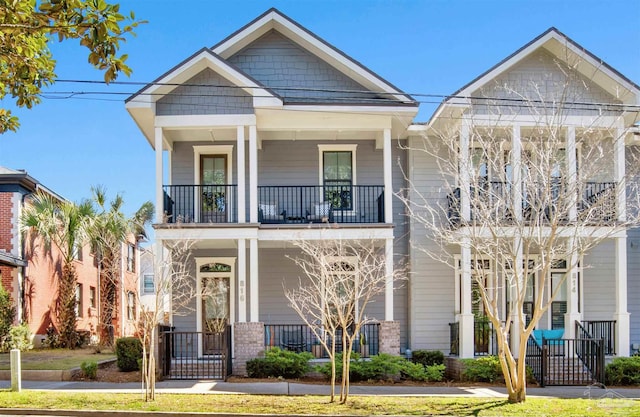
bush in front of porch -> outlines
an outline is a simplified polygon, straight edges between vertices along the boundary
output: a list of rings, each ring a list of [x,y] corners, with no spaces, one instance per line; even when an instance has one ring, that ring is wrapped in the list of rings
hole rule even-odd
[[[264,358],[255,358],[247,361],[246,366],[248,376],[252,378],[301,378],[311,371],[309,362],[313,357],[312,353],[306,352],[298,353],[281,349],[277,347],[266,350]]]
[[[612,362],[606,366],[606,377],[607,385],[640,385],[640,356],[632,356],[630,357],[622,357],[614,358]]]

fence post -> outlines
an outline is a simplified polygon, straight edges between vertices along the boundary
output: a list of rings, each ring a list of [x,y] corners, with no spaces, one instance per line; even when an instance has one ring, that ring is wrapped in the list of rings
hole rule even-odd
[[[21,392],[21,359],[20,355],[21,353],[19,349],[11,349],[10,354],[11,381],[11,391],[17,392]]]
[[[540,385],[543,389],[546,385],[546,379],[548,360],[548,355],[547,346],[544,342],[544,338],[543,343],[541,355],[541,378]]]

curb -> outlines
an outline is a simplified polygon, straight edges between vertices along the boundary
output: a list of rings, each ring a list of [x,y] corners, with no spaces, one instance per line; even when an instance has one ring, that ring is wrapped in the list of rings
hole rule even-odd
[[[21,374],[21,379],[27,381],[46,381],[50,382],[65,381],[73,381],[74,376],[81,372],[81,368],[79,367],[63,370],[26,370],[22,369]],[[0,380],[11,380],[11,370],[0,370]],[[108,359],[97,362],[99,369],[117,360],[115,357],[114,359]]]

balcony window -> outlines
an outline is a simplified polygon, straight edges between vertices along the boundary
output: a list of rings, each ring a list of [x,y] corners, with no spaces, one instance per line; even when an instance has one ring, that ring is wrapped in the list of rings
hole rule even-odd
[[[335,210],[352,210],[354,205],[353,198],[353,185],[355,185],[355,145],[340,145],[333,146],[323,145],[319,145],[321,160],[321,182],[324,187],[323,194],[323,200],[331,203],[331,207]]]

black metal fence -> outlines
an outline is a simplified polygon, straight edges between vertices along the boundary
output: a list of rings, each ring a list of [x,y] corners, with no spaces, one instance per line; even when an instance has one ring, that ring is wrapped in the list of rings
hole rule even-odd
[[[498,351],[498,343],[496,331],[490,320],[486,318],[479,317],[474,319],[474,356],[480,356],[497,355]],[[450,337],[450,355],[454,356],[458,356],[460,351],[460,329],[459,322],[449,323]]]
[[[225,184],[227,185],[164,185],[164,211],[165,217],[164,222],[169,223],[234,223],[238,222],[237,209],[237,185]]]
[[[582,220],[590,224],[599,224],[616,220],[616,184],[612,182],[587,182],[581,185],[581,189],[575,202],[578,214]],[[477,187],[472,187],[469,194],[470,206],[470,221],[476,220],[479,215],[487,216],[507,222],[514,220],[514,213],[511,192],[511,184],[499,181],[486,181],[484,185]],[[542,185],[541,193],[534,188],[522,191],[522,215],[524,219],[533,222],[547,222],[554,213],[567,213],[571,203],[564,182],[560,182]],[[456,227],[462,224],[461,208],[461,189],[457,188],[447,195],[447,214],[450,224]],[[563,222],[569,218],[561,218]]]
[[[526,364],[532,369],[534,377],[542,387],[549,385],[587,385],[596,382],[604,383],[605,371],[604,351],[601,340],[587,338],[565,339],[543,339],[540,344],[531,336],[527,343]]]
[[[603,340],[604,352],[605,355],[615,355],[616,353],[615,341],[616,335],[615,331],[616,327],[616,320],[589,320],[587,321],[583,320],[582,325],[591,338]]]
[[[458,356],[460,352],[460,329],[459,322],[455,322],[453,323],[449,323],[450,335],[450,356]]]
[[[282,349],[298,352],[310,352],[317,358],[328,358],[327,353],[322,346],[318,338],[307,325],[289,325],[271,324],[265,326],[265,348],[278,347]],[[379,323],[364,324],[354,342],[353,351],[357,352],[363,357],[379,354]],[[342,353],[343,329],[338,329],[336,333],[336,351]],[[332,342],[329,334],[324,334],[325,339],[330,347]],[[351,335],[352,330],[348,330]]]
[[[258,219],[260,223],[293,223],[384,223],[384,186],[378,185],[336,185],[314,186],[295,186],[258,186],[258,193],[259,206]]]
[[[223,380],[232,373],[231,360],[231,329],[228,325],[226,330],[220,333],[164,331],[159,334],[159,352],[162,374],[165,379],[190,380],[197,379],[216,379]]]

